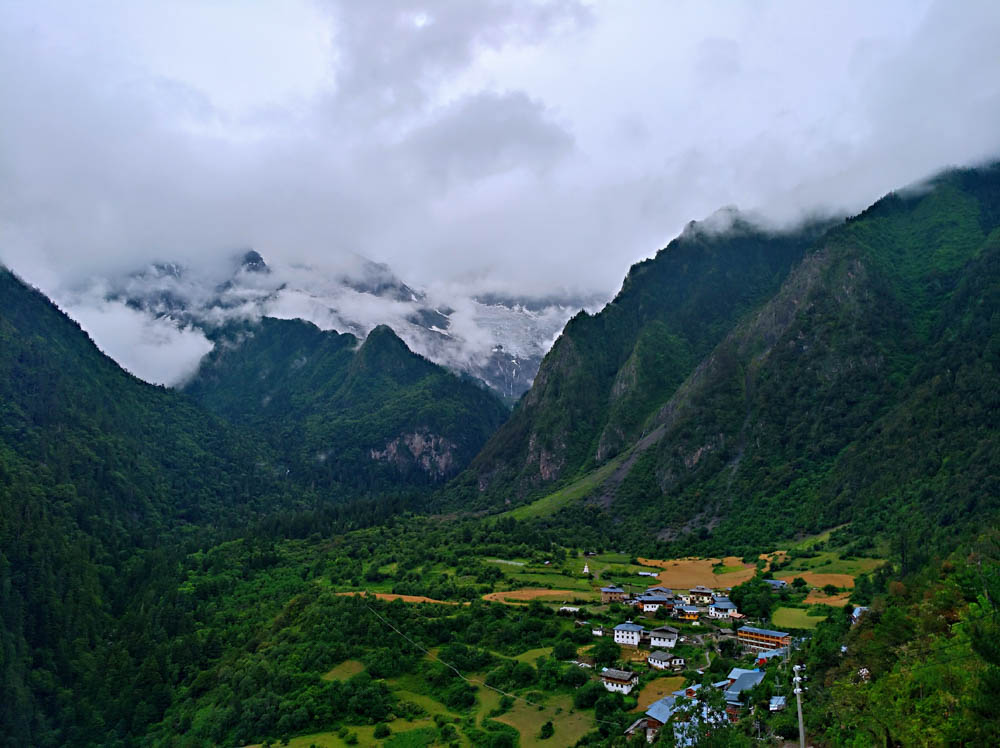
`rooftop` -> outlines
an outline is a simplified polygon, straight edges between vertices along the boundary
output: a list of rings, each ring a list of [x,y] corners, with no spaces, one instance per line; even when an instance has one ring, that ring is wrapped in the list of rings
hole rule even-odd
[[[738,631],[738,633],[747,633],[781,638],[790,636],[787,632],[782,632],[773,630],[763,629],[747,626],[743,626]]]
[[[641,632],[645,630],[643,626],[628,621],[614,627],[615,631],[620,631]]]
[[[758,671],[753,671],[744,673],[737,678],[724,693],[727,703],[736,704],[740,703],[739,696],[741,692],[751,689],[759,684],[765,678],[765,673]]]
[[[624,589],[616,586],[611,586],[609,587],[602,587],[600,592],[617,593],[624,593]]]
[[[645,712],[645,715],[663,724],[667,723],[674,712],[676,696],[667,696],[660,699],[649,706]]]
[[[615,669],[608,669],[602,672],[602,677],[611,680],[627,682],[631,680],[635,677],[635,673],[631,671],[627,671]]]
[[[649,655],[647,659],[651,660],[662,661],[668,661],[673,659],[673,655],[663,651],[654,651]]]

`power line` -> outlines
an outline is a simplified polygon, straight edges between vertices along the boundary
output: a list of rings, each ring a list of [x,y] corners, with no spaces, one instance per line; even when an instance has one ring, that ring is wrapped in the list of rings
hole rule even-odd
[[[412,639],[372,608],[366,604],[367,609],[396,633],[430,657],[449,668],[460,678],[471,685],[480,685],[515,700],[521,701],[531,706],[546,710],[554,711],[553,707],[537,703],[519,695],[507,692],[501,689],[476,679],[471,679],[466,676],[455,666],[445,661],[422,645]],[[595,716],[595,722],[611,725],[618,729],[622,728],[620,723],[601,719]]]

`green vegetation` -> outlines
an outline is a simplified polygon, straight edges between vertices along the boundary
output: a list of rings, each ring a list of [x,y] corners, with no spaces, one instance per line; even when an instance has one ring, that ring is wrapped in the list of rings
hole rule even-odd
[[[537,384],[464,473],[434,494],[435,482],[466,463],[506,414],[491,395],[415,356],[389,330],[378,330],[356,351],[352,339],[299,324],[266,321],[239,345],[219,347],[187,394],[145,385],[113,365],[68,318],[6,271],[0,272],[0,719],[4,744],[51,746],[248,744],[288,740],[291,745],[545,745],[614,743],[642,704],[605,691],[588,665],[631,666],[633,653],[557,612],[559,601],[486,602],[483,597],[528,588],[567,590],[591,625],[612,626],[630,616],[650,627],[663,622],[617,605],[600,605],[593,587],[610,582],[647,586],[633,558],[741,557],[751,563],[778,544],[788,555],[731,591],[731,598],[754,622],[810,633],[807,644],[793,655],[814,673],[805,715],[812,735],[830,745],[997,745],[1000,693],[998,503],[1000,376],[1000,168],[947,173],[920,193],[889,196],[849,222],[775,238],[738,222],[731,232],[689,231],[652,260],[635,266],[617,299],[599,315],[575,317],[544,364]],[[677,627],[687,639],[674,651],[689,659],[683,682],[704,686],[689,710],[718,709],[721,693],[709,685],[754,660],[705,622]],[[776,738],[795,735],[792,714],[767,712],[767,698],[787,691],[788,673],[775,661],[746,700],[749,718],[711,730],[718,745],[749,745],[756,728]],[[430,597],[450,604],[409,603],[341,594],[354,591]],[[813,588],[844,590],[836,605],[811,605]],[[666,678],[638,663],[641,690]],[[427,464],[404,439],[409,434],[431,449]],[[400,459],[371,463],[371,450],[391,452]],[[855,625],[849,615],[856,604],[871,608]],[[772,590],[766,573],[792,582]]]
[[[771,618],[773,625],[781,630],[796,629],[813,629],[826,617],[813,615],[812,611],[800,608],[784,607],[779,607],[773,611]]]
[[[265,318],[254,324],[230,326],[219,333],[220,341],[184,390],[211,411],[262,436],[290,464],[301,482],[326,489],[377,492],[397,490],[400,483],[427,485],[448,478],[466,465],[507,416],[507,409],[490,391],[415,354],[387,326],[376,327],[361,344],[353,335],[322,331],[306,321]]]

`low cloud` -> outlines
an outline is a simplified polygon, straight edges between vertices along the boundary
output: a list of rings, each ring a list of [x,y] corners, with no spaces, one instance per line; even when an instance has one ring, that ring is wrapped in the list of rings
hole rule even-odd
[[[0,140],[0,259],[68,308],[76,291],[156,261],[179,261],[206,278],[221,274],[236,247],[254,247],[276,265],[336,269],[357,254],[389,265],[400,278],[457,309],[470,356],[491,344],[471,299],[488,291],[518,296],[614,294],[630,264],[660,249],[689,222],[734,204],[780,226],[809,216],[857,211],[884,193],[951,165],[971,164],[1000,155],[1000,5],[987,1],[847,2],[820,7],[801,3],[637,2],[392,0],[378,3],[296,0],[274,5],[135,3],[111,0],[79,5],[39,0],[0,6],[0,92],[6,110]],[[152,352],[176,345],[182,359],[199,349],[190,330],[166,337],[120,311],[92,309],[84,324],[108,351],[145,330],[154,378],[183,377]],[[355,307],[338,320],[324,303],[288,292],[273,302],[273,314],[311,314],[331,325],[360,320],[406,324],[406,310],[360,295],[340,299]],[[260,313],[260,305],[247,300],[246,314]]]

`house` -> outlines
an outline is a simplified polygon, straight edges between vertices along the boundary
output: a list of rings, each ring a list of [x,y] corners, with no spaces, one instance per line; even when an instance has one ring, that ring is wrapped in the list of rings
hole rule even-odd
[[[597,636],[605,636],[605,629],[600,625],[596,625],[592,627],[592,635]]]
[[[645,630],[643,626],[628,621],[614,627],[614,641],[619,644],[629,646],[638,647],[641,635]]]
[[[608,691],[621,693],[627,695],[638,683],[638,675],[632,671],[628,671],[613,669],[607,669],[602,672],[602,682],[604,686]]]
[[[689,621],[697,621],[699,616],[699,609],[696,607],[688,605],[683,605],[674,609],[679,619]]]
[[[674,594],[672,590],[661,586],[647,588],[645,591],[646,594],[658,594],[670,598],[674,598]]]
[[[686,700],[693,699],[699,686],[692,686],[685,690],[676,691],[652,703],[646,710],[643,715],[625,730],[625,735],[630,737],[637,734],[645,733],[646,741],[653,744],[659,732],[672,720],[674,744],[678,746],[693,746],[697,739],[697,730],[691,731],[689,727],[696,726],[709,731],[713,725],[720,725],[724,723],[724,715],[705,704],[692,703]],[[695,724],[689,724],[689,720]]]
[[[741,699],[741,694],[754,688],[764,679],[765,675],[764,671],[754,670],[752,671],[743,671],[736,679],[731,681],[730,685],[724,692],[724,697],[727,705],[726,710],[730,720],[734,722],[738,720],[744,704]]]
[[[580,611],[579,607],[569,606],[561,606],[557,612],[564,615],[571,615]]]
[[[734,614],[738,612],[736,605],[727,599],[721,599],[712,603],[709,607],[709,618],[728,619]]]
[[[624,600],[626,595],[625,590],[616,586],[610,586],[600,588],[601,596],[601,603],[620,602]]]
[[[658,576],[658,572],[651,572],[642,571],[638,572],[639,577],[640,576],[647,577],[654,577],[654,578]]]
[[[764,666],[772,659],[784,657],[789,651],[786,647],[776,649],[768,650],[757,653],[756,658],[756,664],[759,666]]]
[[[673,648],[677,642],[679,633],[677,629],[667,626],[661,626],[650,631],[650,646],[656,648]]]
[[[647,661],[651,667],[661,670],[667,669],[671,667],[671,660],[673,660],[673,656],[667,652],[661,651],[654,651],[647,657]]]
[[[770,698],[769,709],[770,712],[775,712],[784,710],[786,707],[786,696],[774,696]]]
[[[637,597],[635,601],[636,606],[646,613],[654,613],[662,607],[668,609],[672,609],[674,605],[674,599],[662,595],[645,593]]]
[[[859,621],[863,614],[867,612],[870,608],[863,606],[858,606],[853,609],[851,615],[851,621],[852,625],[857,623]]]
[[[701,585],[699,585],[689,591],[689,596],[692,604],[697,605],[706,605],[711,603],[714,598],[714,592],[710,589]]]
[[[743,625],[737,632],[739,642],[745,647],[757,651],[766,651],[783,647],[789,647],[791,643],[791,636],[786,632],[755,628]]]
[[[779,590],[787,588],[788,584],[786,580],[767,579],[763,580],[774,589]]]

